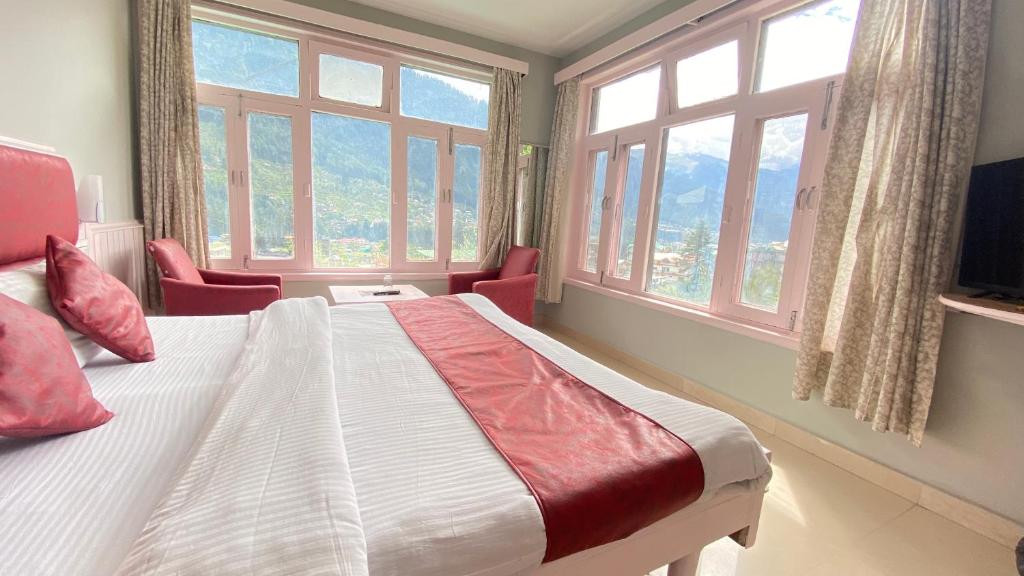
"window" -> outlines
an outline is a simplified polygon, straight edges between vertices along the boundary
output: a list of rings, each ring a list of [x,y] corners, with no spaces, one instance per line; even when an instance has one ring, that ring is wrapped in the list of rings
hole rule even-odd
[[[758,91],[767,91],[819,78],[843,73],[846,68],[857,16],[861,0],[827,0],[812,3],[767,20],[763,23],[758,80]]]
[[[632,75],[596,89],[593,98],[592,133],[599,133],[636,124],[654,119],[657,111],[661,77],[661,67],[655,67]]]
[[[299,49],[297,41],[194,19],[192,27],[195,74],[197,82],[258,92],[289,96],[299,96]]]
[[[745,304],[773,311],[777,309],[781,294],[783,272],[790,233],[795,198],[794,194],[799,178],[807,120],[807,113],[765,120],[762,127],[752,209],[745,252],[741,301]]]
[[[605,76],[598,72],[583,80],[581,103],[588,132],[580,139],[573,180],[570,280],[671,305],[673,310],[697,309],[703,317],[718,317],[782,334],[798,331],[819,187],[831,132],[828,108],[837,101],[858,6],[855,0],[821,0],[796,6],[743,7],[719,13],[697,26],[633,56],[632,62],[617,62]]]
[[[641,143],[629,146],[627,152],[627,163],[622,190],[621,200],[617,202],[615,233],[617,237],[614,243],[616,250],[614,268],[612,272],[612,276],[626,280],[630,278],[634,253],[634,249],[645,153],[645,145]]]
[[[411,261],[432,261],[436,259],[437,233],[438,161],[438,140],[414,136],[410,136],[407,141],[408,158],[407,163],[407,192],[408,196],[407,203],[408,208],[407,219],[407,259]]]
[[[391,213],[391,145],[390,126],[385,123],[354,117],[316,112],[312,115],[314,250],[314,267],[319,268],[388,268]]]
[[[201,105],[198,110],[198,115],[200,134],[200,147],[207,212],[208,240],[211,259],[231,259],[230,212],[228,190],[227,127],[225,109],[217,106]]]
[[[738,87],[738,41],[732,41],[678,61],[676,65],[677,107],[682,108],[719,99],[736,94]]]
[[[208,239],[213,267],[225,269],[251,268],[277,271],[428,272],[476,269],[479,255],[483,147],[486,143],[491,71],[362,44],[352,38],[327,39],[284,27],[204,13],[205,20],[193,20],[200,142],[207,206]]]
[[[294,259],[294,178],[291,118],[262,112],[249,112],[247,125],[249,167],[252,244],[252,258],[257,259]]]
[[[668,130],[665,140],[666,155],[662,170],[654,248],[648,290],[654,293],[689,302],[707,305],[710,300],[719,240],[719,232],[724,201],[735,118],[731,115],[674,127]]]
[[[590,172],[589,203],[587,211],[588,217],[585,248],[583,260],[583,269],[590,272],[597,272],[603,212],[606,200],[604,196],[606,175],[608,164],[608,153],[606,149],[593,153]]]
[[[401,115],[409,117],[485,130],[488,124],[489,85],[484,83],[414,68],[404,65],[401,69]]]
[[[384,70],[383,66],[328,54],[319,54],[318,92],[321,97],[339,101],[379,108],[383,103],[383,80]]]
[[[479,220],[482,165],[482,143],[478,144],[458,144],[454,145],[453,235],[452,260],[456,262],[474,262],[479,260]]]

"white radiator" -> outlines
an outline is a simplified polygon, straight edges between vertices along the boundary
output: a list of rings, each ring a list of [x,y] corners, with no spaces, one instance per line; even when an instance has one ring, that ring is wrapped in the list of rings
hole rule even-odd
[[[145,302],[146,290],[145,257],[143,229],[142,223],[134,221],[97,224],[89,223],[82,225],[84,229],[80,234],[80,245],[84,242],[88,253],[101,269],[117,278],[131,289],[141,302]]]

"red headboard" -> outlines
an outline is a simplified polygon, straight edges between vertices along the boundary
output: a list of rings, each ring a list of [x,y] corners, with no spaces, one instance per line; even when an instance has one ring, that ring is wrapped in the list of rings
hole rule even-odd
[[[73,243],[77,242],[79,224],[76,203],[76,192],[72,170],[67,160],[62,157],[0,144],[0,268],[13,268],[43,257],[45,253],[45,239],[47,234],[55,234]]]

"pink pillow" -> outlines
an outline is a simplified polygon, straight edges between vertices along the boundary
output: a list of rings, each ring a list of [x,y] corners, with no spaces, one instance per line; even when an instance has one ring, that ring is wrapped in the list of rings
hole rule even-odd
[[[82,431],[104,424],[114,416],[92,397],[90,386],[79,366],[63,329],[56,319],[0,293],[0,436],[28,438]]]
[[[120,281],[99,269],[94,262],[72,244],[58,237],[50,235],[47,239],[46,253],[47,267],[46,271],[48,292],[53,307],[68,324],[108,350],[133,362],[145,362],[155,359],[153,343],[141,306],[133,293]]]

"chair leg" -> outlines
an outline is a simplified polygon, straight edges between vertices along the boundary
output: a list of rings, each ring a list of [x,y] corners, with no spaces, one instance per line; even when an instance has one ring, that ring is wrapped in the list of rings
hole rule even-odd
[[[699,550],[670,564],[667,573],[668,576],[696,576],[699,563]]]

